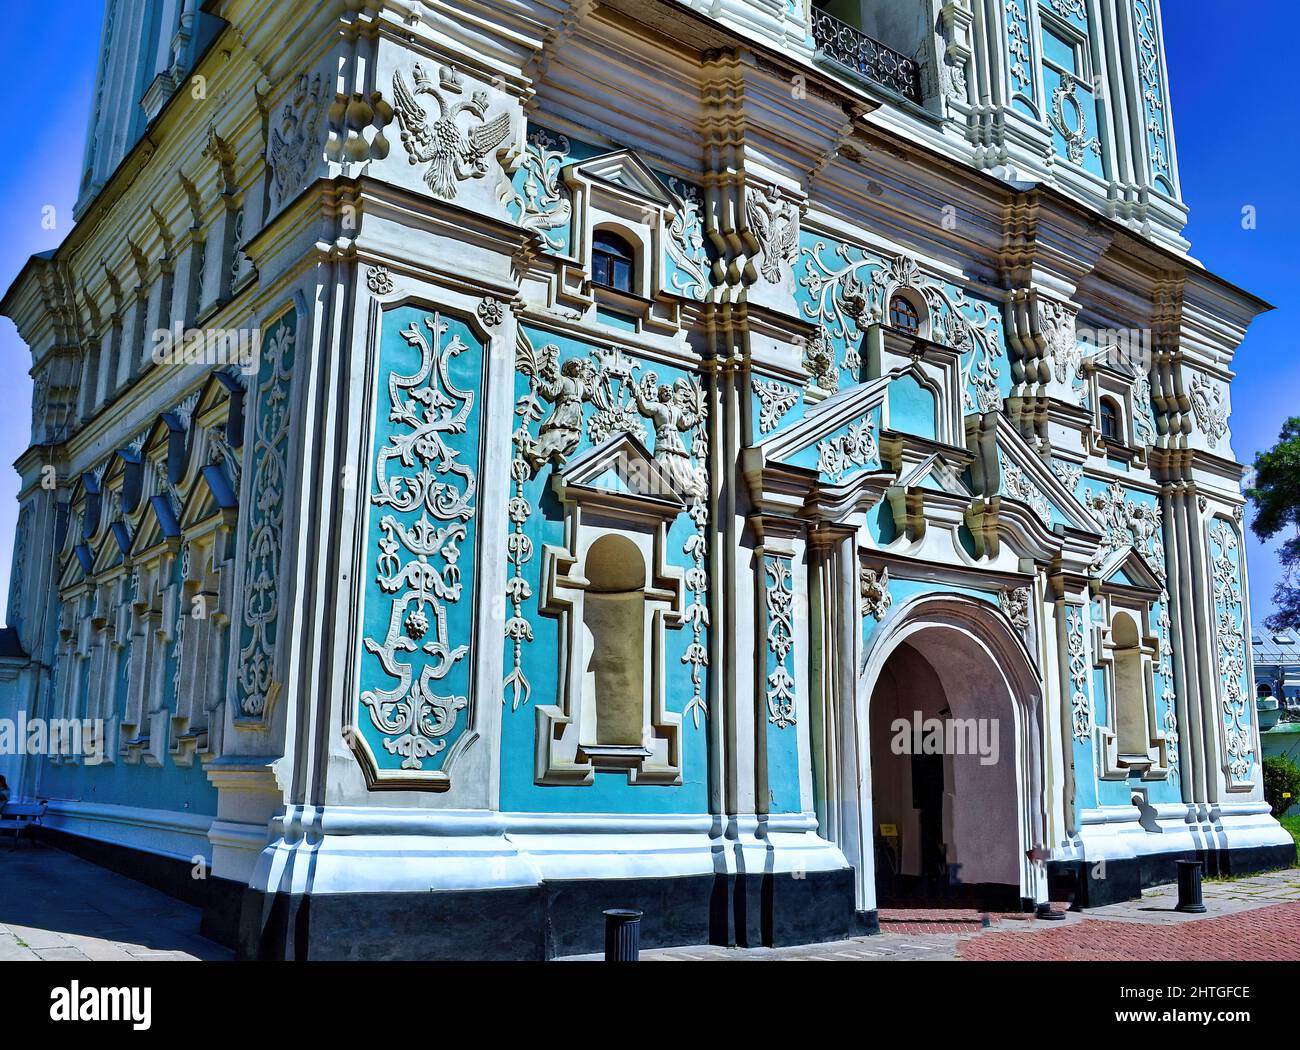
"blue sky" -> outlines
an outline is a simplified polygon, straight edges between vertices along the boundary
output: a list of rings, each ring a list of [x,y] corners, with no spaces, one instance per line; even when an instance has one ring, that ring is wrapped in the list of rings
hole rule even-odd
[[[1300,213],[1293,188],[1300,165],[1300,140],[1282,131],[1291,123],[1280,109],[1292,90],[1290,63],[1275,61],[1277,50],[1260,50],[1257,32],[1245,30],[1240,6],[1211,0],[1164,0],[1165,33],[1183,196],[1192,209],[1187,235],[1194,255],[1213,271],[1261,296],[1279,309],[1258,319],[1237,355],[1231,426],[1236,457],[1246,463],[1274,442],[1287,413],[1300,414],[1300,353],[1291,329],[1300,306]],[[5,32],[0,39],[0,66],[21,89],[20,104],[9,106],[7,141],[13,146],[0,173],[0,196],[9,206],[6,236],[0,239],[0,286],[6,287],[30,254],[56,246],[68,232],[78,181],[103,11],[103,0],[62,0],[55,4],[8,0]],[[5,411],[0,414],[0,596],[7,595],[18,483],[16,473],[8,468],[30,441],[30,358],[11,321],[0,318],[0,373],[5,379]],[[1279,571],[1275,553],[1252,538],[1248,542],[1252,608],[1257,625],[1268,611]],[[1249,26],[1290,25],[1295,0],[1252,0]],[[1242,229],[1242,209],[1249,204],[1256,210],[1257,228]],[[42,228],[42,208],[55,206],[55,229]]]

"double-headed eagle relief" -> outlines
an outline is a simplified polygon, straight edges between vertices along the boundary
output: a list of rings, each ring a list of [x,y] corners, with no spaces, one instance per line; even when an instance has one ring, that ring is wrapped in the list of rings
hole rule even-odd
[[[413,69],[414,88],[409,88],[400,71],[395,72],[393,81],[395,109],[401,128],[401,137],[411,164],[430,163],[422,176],[434,194],[445,199],[455,199],[459,181],[484,176],[487,172],[487,158],[507,139],[512,122],[508,112],[487,119],[488,95],[484,90],[474,91],[470,98],[453,104],[443,97],[444,92],[457,95],[463,93],[463,78],[450,66],[441,67],[436,86],[418,62]],[[432,96],[437,107],[438,117],[432,121],[418,98],[422,94]],[[473,119],[464,128],[459,118],[462,113],[469,113]]]
[[[783,198],[775,186],[769,186],[765,194],[752,189],[746,198],[746,217],[751,232],[756,239],[763,258],[761,266],[762,276],[770,283],[777,284],[781,282],[783,266],[795,260],[798,251],[799,229],[799,217],[797,208]]]

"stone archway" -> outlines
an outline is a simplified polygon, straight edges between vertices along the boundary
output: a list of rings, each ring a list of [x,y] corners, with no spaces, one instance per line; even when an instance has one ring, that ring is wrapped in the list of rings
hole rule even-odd
[[[1004,614],[989,602],[960,595],[944,594],[916,597],[894,608],[871,634],[859,665],[854,711],[844,727],[854,735],[842,750],[845,789],[856,784],[856,797],[842,800],[841,846],[855,867],[858,910],[876,911],[882,823],[897,825],[899,869],[905,874],[925,875],[926,844],[940,846],[943,869],[971,892],[953,894],[988,905],[1025,905],[1046,900],[1046,875],[1025,854],[1043,841],[1044,807],[1042,780],[1041,686],[1028,650]],[[905,753],[934,736],[928,717],[940,721],[941,754],[921,760],[914,785],[910,753],[896,754],[896,718],[915,723],[919,712],[922,741],[909,731],[901,742]],[[925,799],[926,786],[941,776],[943,782]]]

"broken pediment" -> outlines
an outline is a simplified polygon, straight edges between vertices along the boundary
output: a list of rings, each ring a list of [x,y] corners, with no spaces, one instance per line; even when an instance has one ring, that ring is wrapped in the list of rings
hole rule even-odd
[[[845,389],[811,407],[799,421],[758,443],[754,449],[764,464],[775,463],[816,471],[824,482],[840,485],[849,476],[865,469],[880,469],[880,457],[877,439],[890,377],[883,378]]]
[[[1050,462],[1032,448],[1009,420],[1001,413],[969,418],[967,428],[967,442],[975,458],[971,466],[972,483],[977,494],[989,497],[999,496],[1022,505],[1030,511],[1049,532],[1059,527],[1094,534],[1099,538],[1101,533],[1095,520],[1050,467]]]

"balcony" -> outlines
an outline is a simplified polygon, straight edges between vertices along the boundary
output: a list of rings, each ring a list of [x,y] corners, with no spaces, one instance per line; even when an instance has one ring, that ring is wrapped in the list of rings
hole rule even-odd
[[[898,52],[818,7],[813,6],[811,11],[813,36],[820,54],[855,73],[917,105],[923,105],[920,63]]]

